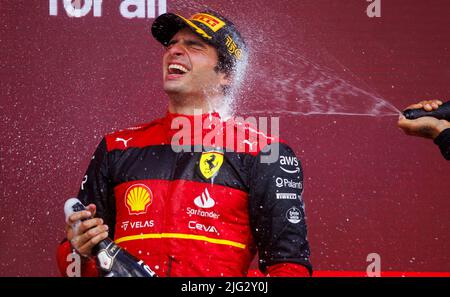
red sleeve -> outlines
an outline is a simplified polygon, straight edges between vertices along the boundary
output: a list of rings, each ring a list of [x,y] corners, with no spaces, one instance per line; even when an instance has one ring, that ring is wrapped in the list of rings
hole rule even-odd
[[[304,266],[298,264],[292,263],[280,263],[278,264],[272,265],[267,267],[267,276],[274,277],[309,277],[311,276],[309,270]]]
[[[66,239],[57,247],[57,262],[59,270],[61,275],[67,277],[67,268],[70,263],[67,259],[67,256],[73,252],[72,248],[70,244]],[[81,277],[98,277],[98,271],[96,267],[95,258],[91,258],[86,260],[83,259],[81,265]]]

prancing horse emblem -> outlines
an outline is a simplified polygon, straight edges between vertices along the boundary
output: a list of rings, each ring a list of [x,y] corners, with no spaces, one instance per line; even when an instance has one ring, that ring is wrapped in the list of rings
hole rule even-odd
[[[223,163],[223,153],[217,152],[203,152],[201,157],[200,159],[200,163],[199,165],[201,174],[207,179],[209,179],[215,175],[216,175]]]

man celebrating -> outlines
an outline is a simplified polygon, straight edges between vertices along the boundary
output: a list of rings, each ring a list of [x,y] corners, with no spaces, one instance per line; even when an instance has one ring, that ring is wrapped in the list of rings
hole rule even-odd
[[[312,272],[303,201],[303,175],[301,165],[291,148],[280,140],[266,135],[247,123],[237,123],[231,119],[225,120],[222,108],[230,91],[238,64],[247,54],[245,43],[232,22],[214,12],[208,11],[196,14],[188,19],[172,13],[163,14],[154,21],[152,28],[153,36],[166,47],[163,62],[164,89],[169,98],[168,111],[165,117],[141,126],[106,135],[99,145],[84,177],[78,197],[87,206],[87,210],[73,214],[66,225],[67,239],[60,244],[58,251],[59,270],[64,274],[68,265],[67,255],[75,251],[83,256],[82,276],[97,276],[92,248],[109,235],[116,243],[147,264],[160,276],[246,276],[255,252],[259,253],[259,269],[269,276],[309,276]],[[277,151],[279,157],[273,162],[262,162],[267,151]],[[189,132],[187,137],[178,137],[180,126]],[[206,123],[201,131],[194,128],[196,121]],[[75,231],[70,225],[79,220],[84,220]],[[250,141],[252,134],[257,136],[257,141]],[[244,141],[235,135],[245,135]]]

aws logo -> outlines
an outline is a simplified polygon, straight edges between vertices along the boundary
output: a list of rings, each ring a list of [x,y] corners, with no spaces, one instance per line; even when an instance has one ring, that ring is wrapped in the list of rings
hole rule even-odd
[[[215,175],[216,175],[223,163],[223,153],[217,152],[203,152],[200,159],[199,166],[200,171],[203,176],[207,179],[209,179]]]
[[[130,215],[138,215],[146,213],[148,206],[152,203],[153,199],[153,195],[150,189],[146,185],[142,184],[134,184],[128,188],[125,194],[125,203]]]

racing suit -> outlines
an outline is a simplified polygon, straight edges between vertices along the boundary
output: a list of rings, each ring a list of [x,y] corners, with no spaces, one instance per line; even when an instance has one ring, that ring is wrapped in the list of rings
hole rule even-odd
[[[249,266],[257,251],[259,255],[259,268],[264,273],[275,276],[309,276],[312,271],[302,195],[303,189],[303,175],[301,165],[291,148],[282,141],[255,130],[250,124],[232,120],[222,121],[217,113],[192,116],[167,113],[165,117],[144,125],[106,135],[99,144],[83,179],[78,197],[85,205],[93,203],[97,206],[96,217],[101,217],[110,228],[109,235],[120,246],[150,266],[158,276],[246,276]],[[66,239],[59,245],[57,258],[60,270],[64,275],[68,264],[66,258],[73,250]],[[279,148],[279,157],[273,163],[264,163],[260,161],[267,148],[274,149]],[[82,276],[97,276],[95,260],[83,261]],[[192,133],[180,134],[180,126],[191,128],[182,130]],[[210,146],[201,146],[208,139],[212,141]],[[199,121],[205,125],[198,130]]]
[[[434,143],[438,145],[442,154],[443,155],[445,159],[450,160],[450,128],[448,128],[443,131],[434,139]]]

